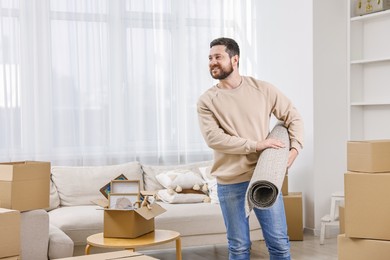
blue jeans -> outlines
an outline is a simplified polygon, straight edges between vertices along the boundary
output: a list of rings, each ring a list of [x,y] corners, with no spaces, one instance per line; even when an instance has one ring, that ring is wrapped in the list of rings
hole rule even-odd
[[[249,182],[225,185],[218,184],[218,195],[227,231],[227,235],[229,251],[229,260],[249,260],[251,243],[249,229],[249,220],[245,215],[245,198],[246,192]],[[270,255],[270,260],[290,260],[290,245],[287,233],[287,227],[284,208],[283,198],[281,193],[272,207],[265,209],[253,209],[258,220],[262,228],[263,235]]]

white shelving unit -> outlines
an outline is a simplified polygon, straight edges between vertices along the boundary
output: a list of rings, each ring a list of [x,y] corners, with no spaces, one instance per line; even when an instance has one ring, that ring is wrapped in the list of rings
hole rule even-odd
[[[353,17],[353,0],[349,0],[349,6],[351,7],[348,11],[349,20],[347,29],[348,35],[348,67],[347,71],[348,75],[348,124],[349,140],[359,140],[390,139],[390,10],[365,15],[361,16]]]

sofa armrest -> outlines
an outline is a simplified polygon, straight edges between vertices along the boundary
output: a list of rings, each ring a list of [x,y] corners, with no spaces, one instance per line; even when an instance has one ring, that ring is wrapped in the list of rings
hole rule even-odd
[[[73,256],[74,244],[74,242],[61,230],[57,227],[51,224],[50,223],[49,232],[49,246],[48,253],[49,259],[53,259],[70,257]]]
[[[42,209],[21,212],[21,259],[26,260],[47,259],[48,246],[49,236],[49,217],[47,212]]]

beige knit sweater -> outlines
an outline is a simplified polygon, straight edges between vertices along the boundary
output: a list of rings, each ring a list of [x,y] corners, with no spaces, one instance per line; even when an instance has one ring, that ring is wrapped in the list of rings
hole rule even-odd
[[[199,99],[197,108],[200,128],[203,136],[208,146],[214,150],[214,163],[211,170],[212,174],[217,177],[218,183],[225,184],[239,183],[250,180],[260,153],[255,151],[257,142],[263,140],[268,136],[270,128],[270,117],[272,113],[279,120],[284,121],[284,125],[288,128],[290,139],[290,146],[300,151],[303,146],[303,122],[301,116],[288,98],[272,85],[266,82],[255,79],[251,77],[243,77],[242,83],[236,89],[221,89],[216,85],[207,90]]]

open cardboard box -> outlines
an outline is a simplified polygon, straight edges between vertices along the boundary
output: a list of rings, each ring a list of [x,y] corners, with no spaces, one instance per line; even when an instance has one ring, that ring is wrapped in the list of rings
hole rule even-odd
[[[103,236],[109,238],[135,238],[143,235],[150,232],[154,231],[155,227],[154,222],[154,218],[159,215],[165,212],[166,210],[158,204],[156,203],[142,205],[141,207],[134,209],[108,209],[108,200],[106,199],[92,201],[96,204],[104,208],[104,227]],[[152,196],[156,193],[147,191],[140,191],[141,195],[147,200],[148,196]]]

